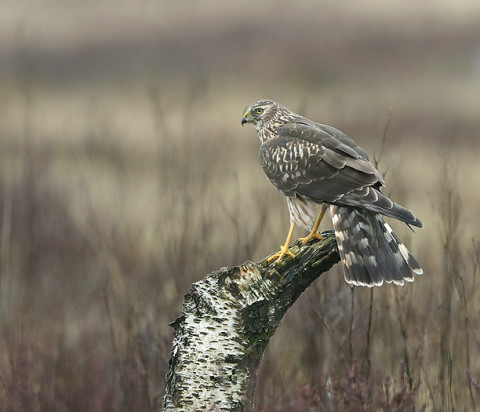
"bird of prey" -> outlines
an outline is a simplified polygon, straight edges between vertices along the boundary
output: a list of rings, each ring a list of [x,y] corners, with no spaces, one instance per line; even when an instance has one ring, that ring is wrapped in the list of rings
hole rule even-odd
[[[382,285],[384,281],[402,285],[407,281],[413,281],[414,274],[420,275],[424,272],[416,260],[382,217],[383,215],[403,221],[409,226],[423,227],[422,223],[412,212],[390,200],[381,190],[385,183],[381,175],[370,162],[365,151],[346,135],[333,127],[317,123],[292,112],[273,100],[260,100],[245,108],[241,124],[251,123],[256,129],[261,142],[259,160],[267,177],[286,198],[290,215],[290,229],[286,240],[279,252],[269,258],[269,262],[275,259],[280,262],[285,255],[295,257],[288,247],[296,224],[311,231],[307,237],[298,239],[304,244],[313,239],[323,239],[318,229],[327,209],[330,209],[345,278],[349,284],[372,287]]]

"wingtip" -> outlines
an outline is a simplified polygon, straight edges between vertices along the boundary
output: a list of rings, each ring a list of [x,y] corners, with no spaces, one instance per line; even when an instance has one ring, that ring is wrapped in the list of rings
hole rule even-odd
[[[415,217],[415,220],[410,222],[405,222],[409,228],[413,233],[416,233],[412,225],[419,228],[424,228],[424,226],[423,222],[419,219]]]

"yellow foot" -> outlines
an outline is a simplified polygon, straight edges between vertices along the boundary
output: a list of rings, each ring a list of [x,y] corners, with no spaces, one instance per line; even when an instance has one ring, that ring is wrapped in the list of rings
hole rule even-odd
[[[307,237],[303,238],[299,238],[298,241],[301,241],[303,245],[305,245],[312,239],[316,239],[323,240],[324,238],[324,236],[317,232],[313,233],[310,233]]]
[[[278,258],[276,262],[277,263],[279,263],[285,255],[287,255],[293,258],[295,258],[295,256],[288,248],[288,246],[282,245],[284,246],[280,246],[280,251],[268,258],[268,263],[271,263],[274,259]]]

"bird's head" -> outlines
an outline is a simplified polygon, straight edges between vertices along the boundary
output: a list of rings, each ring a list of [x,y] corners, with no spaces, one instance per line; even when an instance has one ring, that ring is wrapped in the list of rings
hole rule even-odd
[[[261,100],[256,102],[245,108],[243,116],[241,122],[242,126],[247,123],[250,123],[258,130],[263,127],[264,124],[270,121],[275,118],[278,111],[281,106],[277,102],[270,100]]]

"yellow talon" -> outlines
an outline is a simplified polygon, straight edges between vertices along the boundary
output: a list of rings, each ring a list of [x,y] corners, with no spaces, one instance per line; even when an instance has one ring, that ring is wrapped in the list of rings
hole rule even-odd
[[[295,259],[295,255],[291,252],[289,250],[289,246],[290,242],[293,232],[295,224],[295,223],[291,222],[290,227],[284,246],[280,246],[280,251],[268,258],[267,262],[269,263],[278,257],[277,262],[275,263],[279,263],[284,256],[287,255]]]
[[[267,261],[269,263],[271,263],[274,259],[278,258],[276,262],[277,263],[279,263],[286,254],[292,258],[295,258],[295,256],[288,248],[288,244],[286,248],[284,247],[285,245],[282,246],[280,246],[280,251],[269,257]]]
[[[316,239],[323,240],[324,238],[325,237],[321,234],[317,232],[313,233],[311,233],[306,237],[297,239],[299,240],[297,241],[301,241],[303,245],[305,245],[312,239]]]

